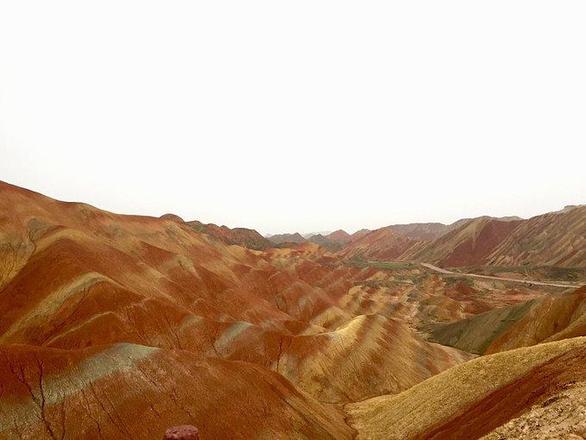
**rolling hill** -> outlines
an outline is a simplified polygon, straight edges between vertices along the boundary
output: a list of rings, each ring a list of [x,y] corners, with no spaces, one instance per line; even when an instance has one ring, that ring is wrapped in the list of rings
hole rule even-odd
[[[481,436],[497,429],[514,432],[525,418],[534,417],[534,406],[562,394],[576,396],[584,381],[584,315],[584,290],[556,286],[520,285],[503,280],[473,279],[432,271],[414,261],[372,262],[371,256],[387,259],[404,258],[445,237],[444,246],[470,238],[501,236],[500,226],[487,226],[492,220],[463,225],[433,241],[412,239],[387,228],[362,234],[337,254],[309,241],[255,249],[256,232],[187,222],[173,215],[154,217],[114,214],[83,203],[62,202],[0,181],[0,438],[119,438],[158,439],[169,425],[196,424],[203,438],[288,438],[311,439],[394,438]],[[484,262],[485,247],[466,247],[472,256]],[[577,225],[572,234],[581,232],[577,219],[566,222]]]
[[[61,202],[0,182],[0,316],[0,373],[3,379],[0,412],[10,423],[0,423],[0,437],[15,436],[46,438],[87,435],[98,430],[107,438],[133,431],[133,439],[158,437],[166,425],[189,419],[206,437],[250,438],[251,434],[267,436],[284,435],[293,438],[346,438],[351,432],[335,403],[340,404],[406,389],[430,376],[470,358],[470,354],[424,341],[401,317],[401,313],[387,314],[371,300],[368,285],[376,270],[348,266],[327,256],[321,248],[307,242],[296,248],[269,249],[262,252],[227,244],[169,215],[160,218],[112,214],[84,204]],[[209,415],[210,408],[222,407],[222,416]],[[228,402],[235,395],[255,396]],[[234,430],[223,427],[227,419]]]

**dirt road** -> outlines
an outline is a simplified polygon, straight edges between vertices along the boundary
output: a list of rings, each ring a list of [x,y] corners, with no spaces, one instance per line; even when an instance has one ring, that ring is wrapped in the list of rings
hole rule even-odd
[[[548,286],[566,288],[578,288],[582,286],[582,284],[567,283],[557,282],[553,282],[530,280],[523,279],[507,278],[492,276],[467,273],[454,272],[433,265],[428,263],[421,263],[422,266],[429,269],[442,274],[463,276],[467,277],[488,279],[520,283],[534,285]]]

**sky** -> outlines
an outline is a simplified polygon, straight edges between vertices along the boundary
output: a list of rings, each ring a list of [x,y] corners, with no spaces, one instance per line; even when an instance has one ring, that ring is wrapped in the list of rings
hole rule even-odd
[[[172,212],[186,219],[255,228],[264,233],[372,228],[398,223],[437,221],[446,223],[483,214],[531,216],[586,201],[586,3],[582,1],[331,1],[102,1],[98,2],[3,0],[0,4],[0,179],[62,200],[86,202],[114,212],[159,215]]]

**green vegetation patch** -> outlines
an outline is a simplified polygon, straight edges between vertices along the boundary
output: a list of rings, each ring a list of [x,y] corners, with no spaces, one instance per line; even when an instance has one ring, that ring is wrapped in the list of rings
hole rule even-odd
[[[444,345],[454,347],[467,352],[477,354],[483,354],[493,341],[513,324],[522,318],[532,307],[536,301],[532,300],[524,303],[502,308],[496,309],[462,320],[446,323],[431,324],[424,329],[430,334],[429,340]]]

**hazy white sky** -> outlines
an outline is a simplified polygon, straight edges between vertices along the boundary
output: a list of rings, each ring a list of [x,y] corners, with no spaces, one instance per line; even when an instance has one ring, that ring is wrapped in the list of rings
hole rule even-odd
[[[529,216],[586,200],[586,2],[580,1],[310,1],[58,1],[0,1],[0,179],[64,200],[84,201],[115,212],[159,215],[171,211],[185,218],[258,229],[267,232],[371,228],[396,223],[419,221],[449,221],[480,214]]]

